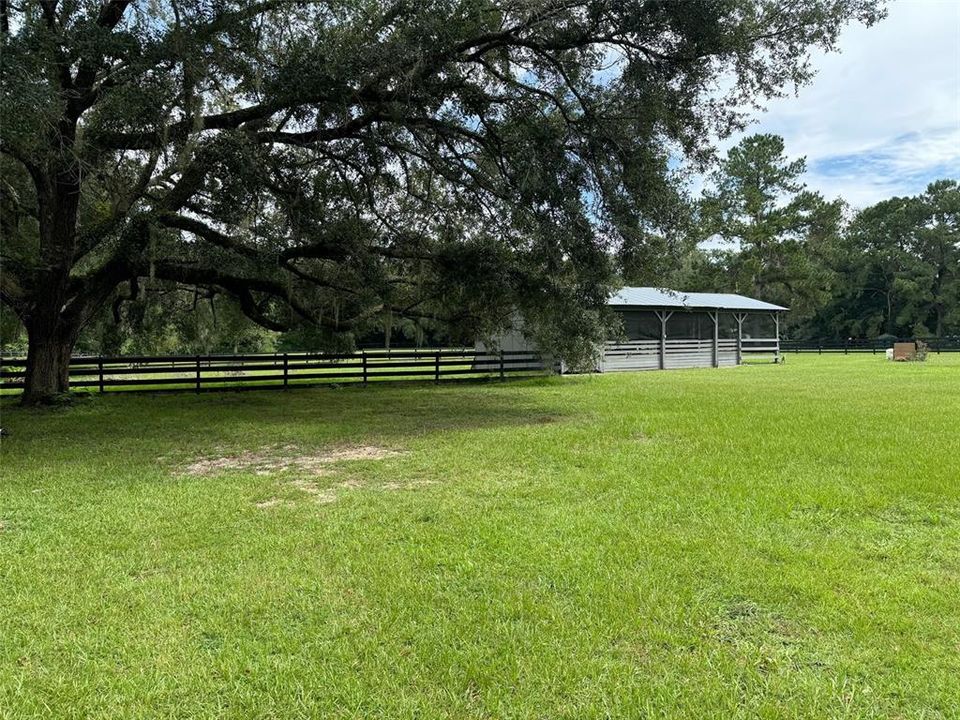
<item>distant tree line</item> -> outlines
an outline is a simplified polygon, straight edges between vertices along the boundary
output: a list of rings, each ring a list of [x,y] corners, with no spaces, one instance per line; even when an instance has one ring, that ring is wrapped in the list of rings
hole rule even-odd
[[[842,199],[829,200],[807,189],[800,179],[806,168],[804,159],[788,160],[782,137],[764,134],[746,137],[721,160],[701,198],[679,209],[675,233],[645,236],[619,250],[625,283],[660,285],[691,291],[736,292],[790,307],[782,330],[791,338],[871,338],[885,335],[908,336],[942,336],[960,333],[960,185],[955,179],[932,182],[922,194],[911,197],[895,197],[854,212]]]

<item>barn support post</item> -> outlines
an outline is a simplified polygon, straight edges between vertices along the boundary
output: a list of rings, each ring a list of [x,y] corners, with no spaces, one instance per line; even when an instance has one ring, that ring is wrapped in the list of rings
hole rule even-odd
[[[720,367],[719,360],[719,310],[707,313],[713,322],[713,338],[712,357],[713,367],[716,368]]]
[[[660,321],[659,357],[659,370],[665,370],[665,351],[666,329],[666,321],[664,317],[665,312],[657,311],[656,314]]]
[[[664,370],[666,365],[665,359],[666,357],[666,328],[667,322],[674,312],[663,311],[655,311],[656,316],[659,318],[661,327],[660,332],[659,357],[659,369]]]
[[[745,317],[745,313],[735,313],[734,315],[737,325],[737,336],[736,359],[736,364],[741,366],[743,357],[742,340],[742,327]]]
[[[775,324],[775,337],[776,341],[775,352],[775,363],[778,364],[781,362],[780,349],[780,335],[779,312],[773,312],[772,314]]]

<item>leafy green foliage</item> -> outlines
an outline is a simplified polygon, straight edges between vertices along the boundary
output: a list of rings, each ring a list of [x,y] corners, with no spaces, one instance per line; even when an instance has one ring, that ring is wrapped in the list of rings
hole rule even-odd
[[[133,299],[132,284],[146,278],[233,296],[244,314],[267,328],[320,327],[331,340],[376,326],[383,315],[456,327],[460,334],[481,337],[505,326],[516,310],[528,317],[529,328],[569,354],[604,334],[601,309],[615,277],[610,251],[639,231],[664,233],[675,188],[668,160],[676,151],[701,164],[710,154],[709,138],[743,125],[746,108],[810,78],[810,49],[833,49],[839,30],[850,19],[870,24],[883,14],[874,0],[815,0],[790,7],[761,0],[507,2],[488,0],[277,2],[187,0],[4,3],[2,104],[4,200],[15,207],[1,297],[24,321],[39,367],[54,367],[85,324],[116,297]],[[727,94],[716,97],[718,77],[729,79]]]
[[[77,351],[93,354],[116,355],[200,354],[272,352],[277,346],[278,334],[251,322],[230,296],[214,294],[202,295],[198,292],[180,289],[167,283],[155,282],[142,290],[137,298],[116,304],[88,325],[77,341]]]
[[[788,160],[781,137],[773,135],[755,135],[747,138],[731,150],[714,175],[714,189],[706,192],[700,208],[702,236],[712,236],[735,248],[720,255],[728,280],[723,284],[737,292],[790,307],[789,323],[796,325],[809,318],[829,297],[831,276],[817,260],[821,247],[835,242],[840,232],[843,206],[840,202],[827,202],[818,194],[805,189],[799,178],[805,170],[805,159]]]
[[[790,307],[783,330],[795,337],[853,337],[949,335],[960,331],[960,185],[952,179],[933,183],[917,197],[896,197],[866,208],[852,217],[843,200],[828,201],[805,188],[800,178],[805,169],[805,159],[788,160],[781,137],[770,135],[747,136],[721,163],[687,223],[690,232],[667,253],[661,239],[659,257],[665,261],[660,283],[652,282],[634,267],[629,256],[623,263],[625,279],[692,290],[738,292]],[[708,251],[698,246],[705,239],[720,247]]]
[[[960,332],[960,184],[954,180],[943,180],[931,184],[923,195],[893,198],[865,209],[852,220],[843,244],[831,260],[834,270],[844,281],[837,283],[837,292],[812,325],[812,331],[838,335],[871,336],[883,333],[891,335],[945,335]]]

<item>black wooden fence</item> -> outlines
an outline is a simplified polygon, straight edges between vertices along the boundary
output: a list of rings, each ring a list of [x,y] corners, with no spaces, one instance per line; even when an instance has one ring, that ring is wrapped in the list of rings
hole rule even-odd
[[[960,352],[960,337],[898,338],[885,337],[874,339],[823,339],[801,340],[781,340],[781,353],[806,353],[813,352],[821,354],[828,353],[865,353],[882,354],[896,342],[914,342],[919,340],[927,344],[931,353],[953,352]]]
[[[87,357],[71,357],[69,373],[71,388],[102,392],[127,389],[144,391],[228,389],[238,387],[280,387],[350,383],[366,383],[389,380],[430,380],[482,378],[503,379],[542,373],[546,369],[543,360],[535,353],[516,351],[493,352],[470,349],[434,349],[430,350],[369,351],[347,354],[287,353],[278,354]],[[0,362],[0,389],[20,389],[24,388],[25,358],[2,358]]]

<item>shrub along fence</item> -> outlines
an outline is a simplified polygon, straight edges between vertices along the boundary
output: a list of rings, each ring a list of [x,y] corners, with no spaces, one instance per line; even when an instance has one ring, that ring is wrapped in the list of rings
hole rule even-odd
[[[816,352],[821,354],[826,353],[865,353],[882,354],[896,342],[910,342],[921,341],[927,344],[931,353],[952,352],[960,352],[960,337],[894,338],[887,337],[874,339],[850,339],[846,340],[830,339],[795,340],[782,340],[780,344],[782,353]]]
[[[544,373],[546,366],[540,356],[532,352],[514,351],[495,352],[470,349],[433,349],[429,350],[370,351],[347,354],[325,354],[309,353],[100,357],[72,357],[70,363],[70,387],[89,391],[136,390],[143,391],[232,389],[240,387],[285,388],[291,386],[358,383],[393,380],[432,380],[438,383],[444,379],[500,379]],[[18,390],[24,387],[25,358],[2,358],[0,362],[0,390]]]

